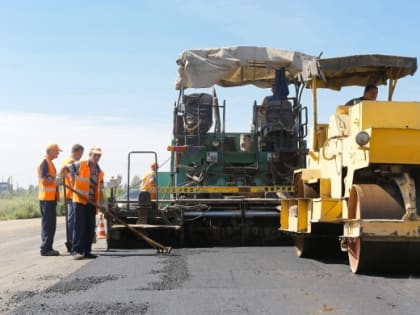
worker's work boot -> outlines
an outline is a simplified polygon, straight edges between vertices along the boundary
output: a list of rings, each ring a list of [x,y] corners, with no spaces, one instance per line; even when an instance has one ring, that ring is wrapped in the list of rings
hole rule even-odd
[[[80,260],[84,258],[84,255],[80,254],[81,253],[77,253],[73,255],[73,259],[76,260]]]
[[[59,252],[55,250],[52,249],[44,253],[41,253],[41,256],[59,256]]]
[[[68,252],[71,253],[72,247],[72,243],[70,242],[65,242],[65,246],[66,246]]]

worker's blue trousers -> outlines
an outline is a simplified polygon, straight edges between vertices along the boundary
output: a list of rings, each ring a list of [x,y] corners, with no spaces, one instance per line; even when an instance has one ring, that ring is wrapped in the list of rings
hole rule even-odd
[[[40,200],[41,222],[41,242],[40,251],[42,255],[49,251],[53,249],[53,244],[56,228],[56,209],[57,201],[50,201]]]
[[[75,219],[74,224],[74,228],[72,253],[73,255],[77,253],[84,255],[90,254],[91,252],[92,242],[94,237],[96,221],[95,220],[96,212],[96,208],[90,204],[84,205],[80,203],[74,203]]]

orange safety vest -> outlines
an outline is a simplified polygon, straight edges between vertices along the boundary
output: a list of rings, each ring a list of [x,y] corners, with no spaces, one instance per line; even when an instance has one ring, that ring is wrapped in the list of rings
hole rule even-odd
[[[156,172],[152,170],[151,170],[147,172],[143,177],[140,189],[142,191],[148,191],[150,194],[150,198],[155,201],[157,192],[156,185]]]
[[[66,176],[64,179],[65,186],[66,185],[72,187],[73,187],[72,183],[72,179],[69,171],[67,169],[66,172]],[[69,157],[65,159],[62,164],[62,167],[65,167],[74,162],[74,159],[71,157]],[[65,196],[66,200],[72,200],[72,192],[70,189],[66,189],[66,194]]]
[[[86,161],[81,161],[79,166],[79,170],[74,179],[74,189],[82,195],[87,199],[89,199],[90,178],[91,176],[90,168],[88,164],[88,160],[84,160]],[[103,171],[99,168],[98,180],[94,189],[95,192],[93,201],[97,202],[99,201],[101,185],[104,175]],[[87,201],[82,199],[77,193],[73,193],[73,202],[81,203],[86,205]]]
[[[54,165],[52,161],[46,156],[45,158],[41,160],[39,164],[37,169],[38,173],[38,184],[39,188],[38,191],[38,199],[40,200],[51,201],[57,201],[60,199],[59,195],[59,191],[56,183],[55,182],[48,184],[44,184],[41,175],[41,164],[45,161],[43,160],[47,161],[49,173],[51,176],[55,178],[56,174],[56,170]]]

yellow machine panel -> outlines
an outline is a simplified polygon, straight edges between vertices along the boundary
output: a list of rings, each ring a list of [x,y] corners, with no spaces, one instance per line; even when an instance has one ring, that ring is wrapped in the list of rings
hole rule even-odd
[[[327,198],[321,199],[313,199],[312,216],[312,221],[319,222],[336,222],[342,220],[342,200],[338,199],[331,199]]]
[[[297,232],[308,232],[308,228],[310,228],[309,221],[311,217],[311,199],[286,199],[282,201],[281,207],[280,226],[280,230],[285,230]]]
[[[408,164],[420,164],[420,130],[408,129],[383,129],[375,128],[369,130],[371,141],[369,147],[370,163],[384,163],[391,164],[389,163]]]
[[[355,115],[359,116],[360,122],[360,129],[363,130],[369,128],[395,128],[420,129],[420,102],[402,102],[368,101],[364,101],[352,107],[352,112],[356,111]],[[358,124],[357,120],[353,120],[353,124]]]

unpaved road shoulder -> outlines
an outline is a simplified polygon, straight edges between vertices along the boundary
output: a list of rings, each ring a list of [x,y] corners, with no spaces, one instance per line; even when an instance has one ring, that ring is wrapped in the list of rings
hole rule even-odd
[[[60,257],[41,257],[39,252],[41,223],[39,219],[0,221],[0,314],[9,310],[22,300],[36,292],[47,288],[64,278],[89,262],[88,260],[74,261],[66,250],[64,245],[65,241],[65,222],[64,217],[59,217],[57,223],[57,230],[54,244],[54,248],[60,251]],[[96,244],[96,249],[100,250],[106,246],[103,241]]]

